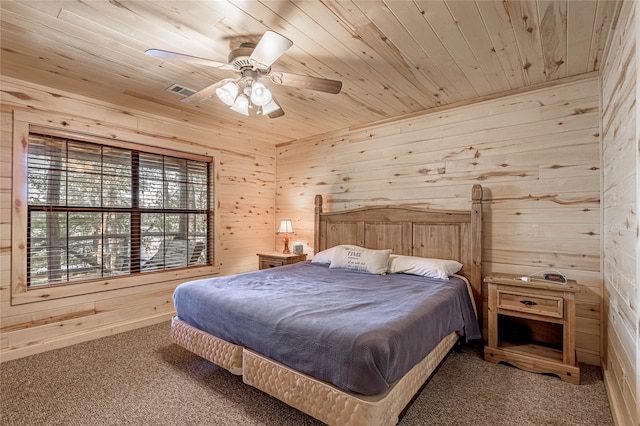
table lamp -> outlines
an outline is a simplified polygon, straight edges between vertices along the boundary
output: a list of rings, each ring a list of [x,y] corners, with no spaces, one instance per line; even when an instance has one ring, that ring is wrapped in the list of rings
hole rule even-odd
[[[284,248],[283,253],[287,254],[291,253],[289,249],[289,235],[287,234],[293,233],[292,222],[290,219],[283,219],[280,221],[280,225],[278,233],[280,234],[284,234]]]

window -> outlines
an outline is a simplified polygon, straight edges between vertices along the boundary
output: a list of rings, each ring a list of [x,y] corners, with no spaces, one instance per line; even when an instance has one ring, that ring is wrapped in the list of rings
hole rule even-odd
[[[213,161],[181,153],[149,149],[130,144],[111,145],[37,133],[29,133],[27,183],[27,288],[31,289],[103,278],[207,265],[212,264],[213,212]]]

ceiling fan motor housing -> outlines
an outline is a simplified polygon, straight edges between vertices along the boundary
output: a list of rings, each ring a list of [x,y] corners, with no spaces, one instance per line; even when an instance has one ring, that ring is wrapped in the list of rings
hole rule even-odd
[[[260,74],[266,74],[270,71],[270,67],[266,68],[260,68],[256,67],[254,63],[251,62],[250,57],[254,50],[257,44],[251,43],[242,43],[240,47],[230,52],[228,56],[228,63],[235,67],[237,69],[244,75],[244,71],[248,69],[260,71]]]

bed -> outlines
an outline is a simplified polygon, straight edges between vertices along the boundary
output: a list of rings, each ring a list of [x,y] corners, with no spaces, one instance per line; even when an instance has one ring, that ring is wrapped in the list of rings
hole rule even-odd
[[[482,188],[474,184],[471,193],[471,209],[463,211],[428,210],[403,206],[380,206],[333,212],[323,212],[322,197],[316,195],[315,216],[314,260],[278,268],[190,282],[179,286],[174,295],[177,313],[172,322],[172,338],[174,342],[228,370],[243,377],[243,381],[328,424],[345,425],[395,425],[406,408],[461,336],[472,339],[481,338],[473,306],[481,307],[481,266]],[[381,273],[380,266],[384,262],[384,271],[403,262],[423,258],[446,259],[463,265],[454,277],[445,279],[424,277],[402,268],[390,274]],[[349,256],[361,256],[368,261],[346,266],[340,263]],[[372,265],[379,269],[362,271]],[[327,264],[322,257],[334,259]]]

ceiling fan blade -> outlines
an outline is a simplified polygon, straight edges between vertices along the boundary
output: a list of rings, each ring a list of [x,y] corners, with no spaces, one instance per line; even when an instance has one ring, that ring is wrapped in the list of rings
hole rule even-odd
[[[341,90],[342,86],[342,82],[340,81],[319,78],[306,75],[302,75],[280,72],[273,72],[268,75],[269,77],[274,83],[284,85],[302,88],[334,94],[338,94]]]
[[[269,114],[267,114],[267,117],[272,118],[276,118],[281,117],[284,115],[284,111],[281,107],[280,109],[278,109]]]
[[[186,103],[193,103],[203,101],[215,94],[217,88],[221,87],[226,83],[235,81],[235,79],[227,78],[208,86],[193,94],[182,99],[181,102]]]
[[[266,31],[265,33],[254,49],[250,57],[250,62],[258,68],[263,69],[269,68],[273,63],[293,45],[293,42],[287,38],[273,31]]]
[[[207,59],[163,50],[155,49],[150,49],[145,51],[147,55],[161,58],[166,59],[175,59],[203,65],[225,70],[236,71],[236,70],[232,65]]]
[[[281,108],[279,108],[279,109],[273,112],[268,114],[268,117],[272,119],[280,117],[285,115],[284,110]]]

